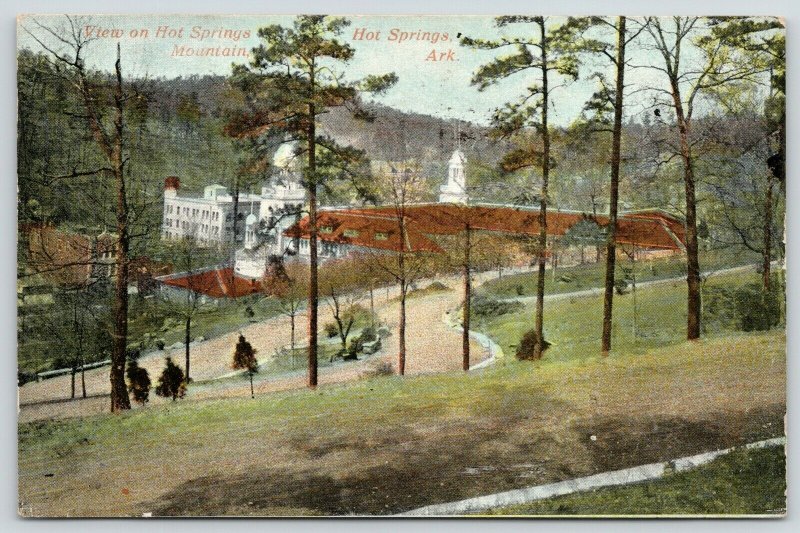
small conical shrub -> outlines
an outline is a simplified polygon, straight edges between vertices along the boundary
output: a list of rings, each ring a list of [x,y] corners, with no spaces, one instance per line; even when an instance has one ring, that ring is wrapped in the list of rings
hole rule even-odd
[[[133,359],[128,362],[126,373],[129,389],[129,391],[133,396],[134,401],[142,405],[148,402],[151,383],[147,370],[138,366],[137,360]]]
[[[257,360],[255,356],[256,351],[249,342],[247,342],[244,336],[240,334],[233,358],[232,368],[235,369],[247,370],[249,372],[253,373],[257,372],[258,366]]]
[[[254,398],[253,374],[258,371],[258,363],[255,356],[256,351],[249,342],[247,342],[244,336],[240,334],[235,350],[233,359],[232,368],[237,369],[243,369],[247,371],[250,379],[251,397]]]
[[[166,365],[162,373],[156,388],[156,394],[166,398],[170,398],[174,401],[179,398],[183,398],[186,391],[185,377],[182,369],[172,361],[171,357],[166,357]]]

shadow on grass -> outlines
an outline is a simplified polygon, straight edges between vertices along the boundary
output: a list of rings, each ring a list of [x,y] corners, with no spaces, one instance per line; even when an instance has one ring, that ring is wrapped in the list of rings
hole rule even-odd
[[[489,425],[466,421],[449,424],[423,435],[408,427],[396,427],[368,440],[355,435],[343,440],[333,435],[300,436],[287,441],[299,458],[316,460],[320,468],[292,470],[286,463],[270,468],[259,468],[243,474],[204,476],[188,481],[146,505],[142,509],[163,516],[181,515],[204,516],[235,515],[382,515],[396,513],[431,504],[456,500],[699,453],[783,434],[784,405],[773,405],[757,411],[730,413],[712,413],[704,420],[669,417],[582,419],[558,429],[536,427],[520,417],[495,419]],[[341,452],[348,458],[364,456],[364,462],[342,459]]]

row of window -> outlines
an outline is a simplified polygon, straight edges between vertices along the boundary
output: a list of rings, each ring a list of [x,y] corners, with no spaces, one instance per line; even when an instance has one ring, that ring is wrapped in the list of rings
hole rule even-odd
[[[358,230],[352,229],[345,229],[342,236],[350,238],[355,238],[359,237],[360,233]],[[388,240],[388,233],[382,232],[374,232],[374,239],[378,241],[384,241]],[[321,226],[319,231],[323,234],[332,234],[335,229],[331,226]]]
[[[167,205],[165,214],[169,215],[175,213],[179,215],[183,214],[184,216],[194,218],[200,216],[202,220],[219,221],[220,219],[220,211],[202,210],[198,208],[194,208],[184,207],[175,209],[175,206],[171,205]],[[231,215],[227,215],[227,220],[231,220]]]
[[[190,222],[186,221],[181,221],[177,219],[171,219],[167,218],[164,222],[164,228],[170,228],[174,227],[177,229],[181,229],[185,233],[190,230],[191,226]],[[219,235],[220,230],[219,226],[211,226],[208,224],[202,224],[200,227],[202,233],[215,235]]]
[[[340,255],[344,255],[344,251],[346,246],[339,243],[327,241],[320,241],[319,249],[320,248],[321,255],[336,257]],[[299,242],[299,250],[304,253],[307,253],[309,248],[309,241],[305,239],[301,239]]]

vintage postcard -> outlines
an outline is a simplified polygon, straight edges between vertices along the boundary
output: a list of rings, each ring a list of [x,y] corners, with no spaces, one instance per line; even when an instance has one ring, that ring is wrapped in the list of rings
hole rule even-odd
[[[299,516],[648,516],[782,516],[786,513],[785,174],[785,28],[780,17],[188,15],[20,15],[18,22],[18,512],[22,517]]]

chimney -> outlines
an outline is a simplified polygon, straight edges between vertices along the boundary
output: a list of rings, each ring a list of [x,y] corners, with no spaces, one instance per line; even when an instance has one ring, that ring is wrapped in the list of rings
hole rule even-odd
[[[175,176],[169,176],[165,178],[164,187],[164,197],[176,197],[180,186],[180,181],[179,177]]]

